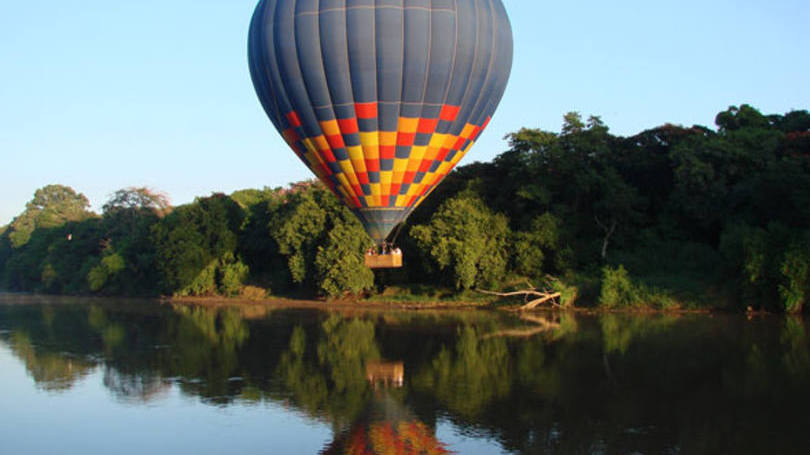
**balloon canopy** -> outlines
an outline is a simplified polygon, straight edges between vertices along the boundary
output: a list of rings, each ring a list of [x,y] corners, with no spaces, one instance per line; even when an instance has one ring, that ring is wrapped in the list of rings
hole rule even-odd
[[[469,150],[489,122],[503,95],[511,69],[513,47],[511,27],[501,0],[261,0],[254,14],[249,35],[249,57],[251,74],[255,89],[267,115],[299,158],[357,215],[370,235],[378,244],[422,202]]]

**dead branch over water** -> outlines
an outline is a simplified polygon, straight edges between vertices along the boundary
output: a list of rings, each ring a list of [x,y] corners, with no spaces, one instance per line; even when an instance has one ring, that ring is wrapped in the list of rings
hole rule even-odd
[[[506,292],[500,292],[476,289],[476,291],[483,294],[504,297],[512,297],[523,296],[525,304],[518,308],[519,311],[531,310],[536,308],[541,305],[548,303],[554,307],[559,307],[560,303],[561,293],[550,289],[545,289],[541,290],[537,288],[528,281],[526,281],[527,288],[522,290]],[[548,282],[553,282],[557,280],[550,277]]]

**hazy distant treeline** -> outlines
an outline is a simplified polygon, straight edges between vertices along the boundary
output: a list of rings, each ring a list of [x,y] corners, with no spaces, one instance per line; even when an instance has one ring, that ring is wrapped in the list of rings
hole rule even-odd
[[[599,118],[567,113],[561,133],[525,128],[508,136],[510,149],[488,163],[474,163],[458,168],[411,217],[398,240],[407,257],[404,270],[375,275],[363,265],[363,252],[371,242],[356,219],[320,183],[304,182],[285,189],[247,190],[198,198],[194,203],[172,208],[163,196],[143,188],[120,190],[105,204],[101,215],[90,212],[87,199],[70,188],[54,185],[39,189],[22,214],[0,232],[0,287],[10,290],[76,294],[139,295],[237,295],[262,297],[265,293],[338,296],[347,293],[378,292],[383,285],[428,289],[500,288],[526,279],[562,291],[564,304],[595,302],[607,307],[643,306],[674,307],[730,304],[772,310],[801,311],[810,295],[810,112],[797,110],[783,115],[765,115],[745,104],[717,114],[717,129],[665,125],[628,137],[614,136]]]

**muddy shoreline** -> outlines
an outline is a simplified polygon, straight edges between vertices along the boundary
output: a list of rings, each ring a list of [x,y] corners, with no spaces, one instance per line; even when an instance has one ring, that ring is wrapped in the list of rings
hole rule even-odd
[[[169,297],[147,298],[89,296],[68,296],[40,294],[0,292],[0,303],[13,305],[36,304],[66,304],[96,302],[100,304],[121,303],[154,302],[169,305],[185,305],[211,307],[254,307],[333,310],[416,311],[441,310],[448,311],[500,311],[514,313],[531,313],[556,312],[591,315],[608,314],[627,314],[650,315],[660,314],[683,315],[719,315],[736,314],[749,316],[782,316],[781,314],[762,311],[741,312],[715,308],[695,309],[665,309],[647,308],[605,309],[594,307],[557,307],[545,306],[530,310],[520,310],[520,304],[499,304],[492,302],[440,301],[426,302],[367,301],[360,299],[307,299],[276,297],[261,299],[251,299],[220,297]]]

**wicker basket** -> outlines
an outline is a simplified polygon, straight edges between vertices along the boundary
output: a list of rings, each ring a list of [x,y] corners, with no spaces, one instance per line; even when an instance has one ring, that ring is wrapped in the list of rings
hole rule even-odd
[[[366,266],[372,269],[401,268],[403,265],[403,255],[400,253],[393,253],[389,254],[365,254],[365,262]]]

